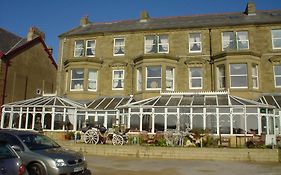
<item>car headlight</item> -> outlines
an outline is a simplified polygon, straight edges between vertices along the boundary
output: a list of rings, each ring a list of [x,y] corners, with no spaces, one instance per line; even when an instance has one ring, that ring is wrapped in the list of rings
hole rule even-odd
[[[63,159],[55,159],[56,165],[57,167],[66,166],[67,166],[67,165]]]

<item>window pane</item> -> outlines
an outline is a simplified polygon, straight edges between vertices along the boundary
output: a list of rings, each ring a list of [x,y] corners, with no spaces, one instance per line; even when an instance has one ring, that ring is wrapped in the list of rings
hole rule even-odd
[[[194,77],[202,77],[202,69],[200,68],[191,68],[190,70],[191,72],[191,76]]]
[[[247,77],[243,76],[234,76],[236,77],[231,77],[231,87],[246,87],[247,85]]]
[[[234,41],[235,40],[235,36],[234,32],[223,32],[223,36],[221,37],[223,37],[222,42],[223,40],[222,46],[223,44],[223,50],[229,50],[229,49],[231,50],[236,48]]]
[[[114,45],[115,43],[114,48],[114,54],[117,55],[124,55],[125,46],[125,42],[124,38],[115,38],[114,41]]]
[[[224,64],[223,66],[219,66],[218,69],[218,88],[221,89],[225,88],[225,69]]]
[[[148,78],[147,81],[147,88],[161,88],[161,78]]]
[[[191,33],[193,34],[189,34],[189,48],[190,50],[188,51],[193,52],[200,52],[201,50],[201,34],[199,33]]]
[[[137,70],[137,89],[139,92],[142,88],[142,70],[143,69],[139,68]]]
[[[147,67],[147,77],[161,77],[161,67],[159,66],[155,67]]]
[[[272,30],[272,34],[273,38],[281,38],[281,30]]]
[[[231,66],[231,75],[236,75],[247,74],[246,64],[233,64],[229,65]]]
[[[84,71],[83,69],[74,69],[70,72],[72,72],[71,83],[71,89],[74,90],[82,90],[83,88]]]
[[[276,65],[278,66],[274,66],[275,74],[276,75],[281,75],[281,65]]]
[[[173,76],[174,72],[173,74],[174,71],[173,70],[175,69],[171,68],[167,68],[166,71],[166,89],[171,90],[175,89],[174,88],[173,83],[174,85],[174,74]]]
[[[167,35],[161,35],[157,38],[159,38],[158,45],[159,43],[159,53],[167,53],[169,48],[168,37]]]
[[[87,51],[86,52],[87,56],[94,56],[95,54],[95,40],[91,40],[87,41]]]
[[[88,85],[88,90],[96,90],[97,88],[97,71],[95,70],[89,70],[89,74]]]
[[[113,88],[116,89],[123,89],[124,85],[124,71],[122,70],[114,70],[113,73]]]
[[[161,88],[161,66],[154,66],[152,67],[147,67],[147,88]]]
[[[84,56],[84,41],[82,40],[78,40],[80,41],[75,41],[75,48],[74,55],[75,57],[79,57]]]
[[[157,51],[157,37],[155,36],[146,36],[145,39],[145,53],[156,53]]]
[[[202,68],[190,68],[190,88],[202,88]]]

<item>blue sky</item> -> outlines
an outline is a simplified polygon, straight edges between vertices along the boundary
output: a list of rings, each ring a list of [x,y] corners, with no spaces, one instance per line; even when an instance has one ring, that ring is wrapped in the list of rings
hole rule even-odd
[[[91,22],[107,22],[119,20],[138,19],[141,11],[146,9],[152,18],[172,16],[185,16],[199,14],[208,14],[234,12],[242,12],[245,8],[248,0],[1,0],[0,21],[0,27],[5,29],[22,37],[25,37],[30,26],[35,26],[45,33],[47,46],[48,45],[54,49],[53,57],[57,60],[59,44],[58,35],[59,35],[79,25],[80,18],[88,15]],[[281,9],[281,0],[253,0],[256,5],[256,10],[264,10]]]

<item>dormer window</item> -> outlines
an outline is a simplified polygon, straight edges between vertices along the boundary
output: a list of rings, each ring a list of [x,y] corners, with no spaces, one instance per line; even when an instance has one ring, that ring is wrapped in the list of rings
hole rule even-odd
[[[116,56],[121,56],[125,55],[125,39],[120,37],[121,38],[114,38],[114,46],[113,55]]]
[[[148,35],[150,36],[145,36],[145,52],[146,54],[155,53],[169,53],[169,46],[168,35]]]
[[[249,48],[248,31],[240,31],[238,32],[223,32],[222,35],[222,49],[223,51],[244,50],[249,49]]]

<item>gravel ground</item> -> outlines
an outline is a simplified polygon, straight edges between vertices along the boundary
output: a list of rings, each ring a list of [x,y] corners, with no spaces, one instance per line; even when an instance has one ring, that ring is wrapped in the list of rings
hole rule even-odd
[[[160,175],[224,175],[281,175],[281,163],[264,163],[244,162],[224,161],[190,160],[178,160],[156,159],[145,159],[124,157],[98,156],[89,156],[85,155],[88,162],[88,167],[94,175]]]

